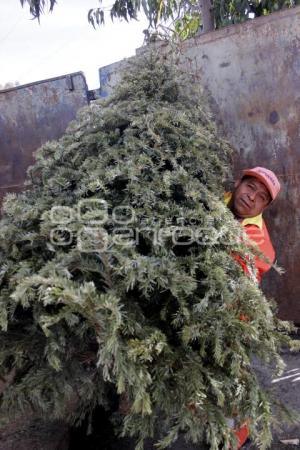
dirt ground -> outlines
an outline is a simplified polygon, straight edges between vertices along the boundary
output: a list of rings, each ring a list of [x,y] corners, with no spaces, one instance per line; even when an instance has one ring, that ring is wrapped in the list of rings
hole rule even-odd
[[[272,378],[270,374],[266,369],[262,369],[258,364],[254,362],[254,365],[262,384],[269,388],[271,387],[277,398],[289,408],[294,410],[300,413],[300,352],[292,353],[288,350],[284,350],[282,354],[286,367],[283,373],[280,377]],[[281,424],[281,429],[273,429],[273,435],[274,439],[271,448],[273,450],[293,450],[300,449],[300,423],[292,425]],[[284,444],[279,441],[284,440],[289,440],[292,439],[299,439],[299,445]],[[243,446],[244,450],[257,450],[256,446],[250,442]]]

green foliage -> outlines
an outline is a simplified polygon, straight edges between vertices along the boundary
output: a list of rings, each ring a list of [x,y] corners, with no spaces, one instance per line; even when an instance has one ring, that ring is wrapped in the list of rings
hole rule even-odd
[[[193,37],[198,31],[200,27],[201,19],[199,13],[187,13],[183,15],[183,17],[175,21],[174,25],[175,31],[175,35],[179,37],[180,40],[184,40],[188,38]]]
[[[126,395],[130,407],[122,423],[122,433],[137,437],[137,448],[142,448],[143,438],[158,433],[162,449],[184,432],[189,441],[208,441],[212,450],[220,445],[228,449],[234,439],[225,419],[234,414],[238,423],[249,417],[252,421],[252,430],[265,448],[270,436],[271,408],[267,394],[260,389],[250,362],[253,354],[262,361],[276,363],[278,370],[283,365],[278,351],[282,342],[289,341],[277,328],[289,326],[278,322],[273,313],[274,306],[268,302],[255,283],[245,276],[232,257],[232,252],[245,253],[242,230],[222,201],[222,181],[228,176],[230,153],[229,145],[219,138],[202,92],[189,77],[177,71],[172,61],[163,61],[151,55],[135,61],[112,96],[83,109],[60,140],[47,143],[36,153],[36,164],[29,169],[27,191],[18,195],[10,194],[5,199],[0,229],[1,290],[0,295],[0,356],[2,377],[15,370],[17,376],[1,395],[0,419],[9,419],[29,409],[48,420],[55,418],[78,422],[98,404],[104,405],[112,413],[113,396]],[[249,317],[248,323],[238,320],[241,312]]]
[[[249,13],[253,14],[252,18],[268,14],[284,9],[293,7],[299,4],[299,0],[249,0],[214,0],[214,15],[216,28],[232,24],[243,22],[249,19]]]
[[[201,31],[201,8],[198,0],[115,0],[111,7],[103,6],[92,8],[88,11],[88,21],[94,28],[105,23],[106,14],[109,13],[111,20],[118,19],[129,21],[138,19],[138,15],[142,12],[148,20],[150,33],[154,33],[156,37],[179,40],[183,40],[194,36],[197,32]],[[253,14],[252,18],[264,15],[287,8],[290,8],[300,4],[300,0],[211,0],[211,13],[213,17],[214,27],[217,29],[232,24],[243,22],[249,19],[249,13]],[[44,11],[47,5],[52,12],[57,0],[20,0],[22,7],[25,3],[29,4],[30,12],[34,18],[39,18]],[[154,39],[146,39],[148,43]]]

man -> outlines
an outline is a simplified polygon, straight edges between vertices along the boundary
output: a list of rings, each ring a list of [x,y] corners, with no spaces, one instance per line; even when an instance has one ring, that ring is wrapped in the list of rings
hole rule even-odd
[[[275,200],[280,190],[280,184],[275,174],[268,169],[261,167],[257,167],[250,169],[243,170],[241,179],[236,182],[233,193],[225,193],[225,201],[237,220],[241,223],[250,240],[257,244],[260,251],[267,259],[267,261],[255,256],[256,279],[259,283],[262,277],[270,268],[275,259],[275,252],[265,223],[262,216],[263,211]],[[234,432],[238,441],[237,449],[241,448],[247,440],[249,436],[249,431],[247,423]],[[234,257],[248,275],[250,271],[247,261],[238,256]],[[247,316],[241,315],[240,320],[246,321],[250,319]]]
[[[257,281],[260,282],[262,277],[270,268],[275,259],[275,252],[265,223],[262,214],[266,207],[270,205],[276,198],[280,190],[280,184],[275,174],[268,169],[261,167],[256,167],[252,169],[247,169],[242,172],[242,178],[235,183],[235,188],[233,192],[225,194],[225,201],[237,220],[241,223],[250,240],[256,243],[262,254],[266,256],[268,261],[255,257],[256,275]],[[246,261],[236,256],[237,260],[242,267],[245,273],[249,273],[249,268]]]

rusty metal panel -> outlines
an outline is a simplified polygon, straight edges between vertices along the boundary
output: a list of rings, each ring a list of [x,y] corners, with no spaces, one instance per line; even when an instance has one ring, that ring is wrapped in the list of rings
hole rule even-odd
[[[28,166],[34,162],[34,151],[47,141],[61,137],[70,121],[74,119],[79,108],[88,104],[88,94],[86,81],[82,72],[78,72],[9,89],[0,91],[0,199],[7,192],[17,192],[22,190]]]
[[[300,163],[300,10],[298,7],[255,19],[246,23],[229,27],[189,40],[180,47],[181,57],[186,67],[199,77],[200,81],[211,93],[215,111],[220,126],[226,137],[237,151],[235,159],[235,171],[236,177],[242,168],[260,165],[270,168],[277,174],[282,184],[282,191],[279,198],[266,212],[265,217],[276,251],[278,264],[287,271],[281,277],[273,270],[266,275],[263,286],[267,294],[277,300],[279,309],[278,313],[280,318],[300,323]]]

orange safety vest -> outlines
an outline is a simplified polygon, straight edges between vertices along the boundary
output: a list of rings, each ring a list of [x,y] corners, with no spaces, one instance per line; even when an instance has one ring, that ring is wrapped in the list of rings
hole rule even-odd
[[[261,253],[265,255],[269,262],[263,260],[258,257],[255,257],[256,275],[257,281],[260,282],[264,274],[268,271],[275,260],[275,253],[265,221],[264,221],[261,213],[257,216],[253,217],[244,219],[240,222],[244,229],[250,240],[256,243]],[[246,260],[242,258],[238,255],[233,256],[241,266],[245,273],[249,274],[249,268]],[[232,197],[232,193],[226,193],[224,197],[225,203],[228,205]]]

